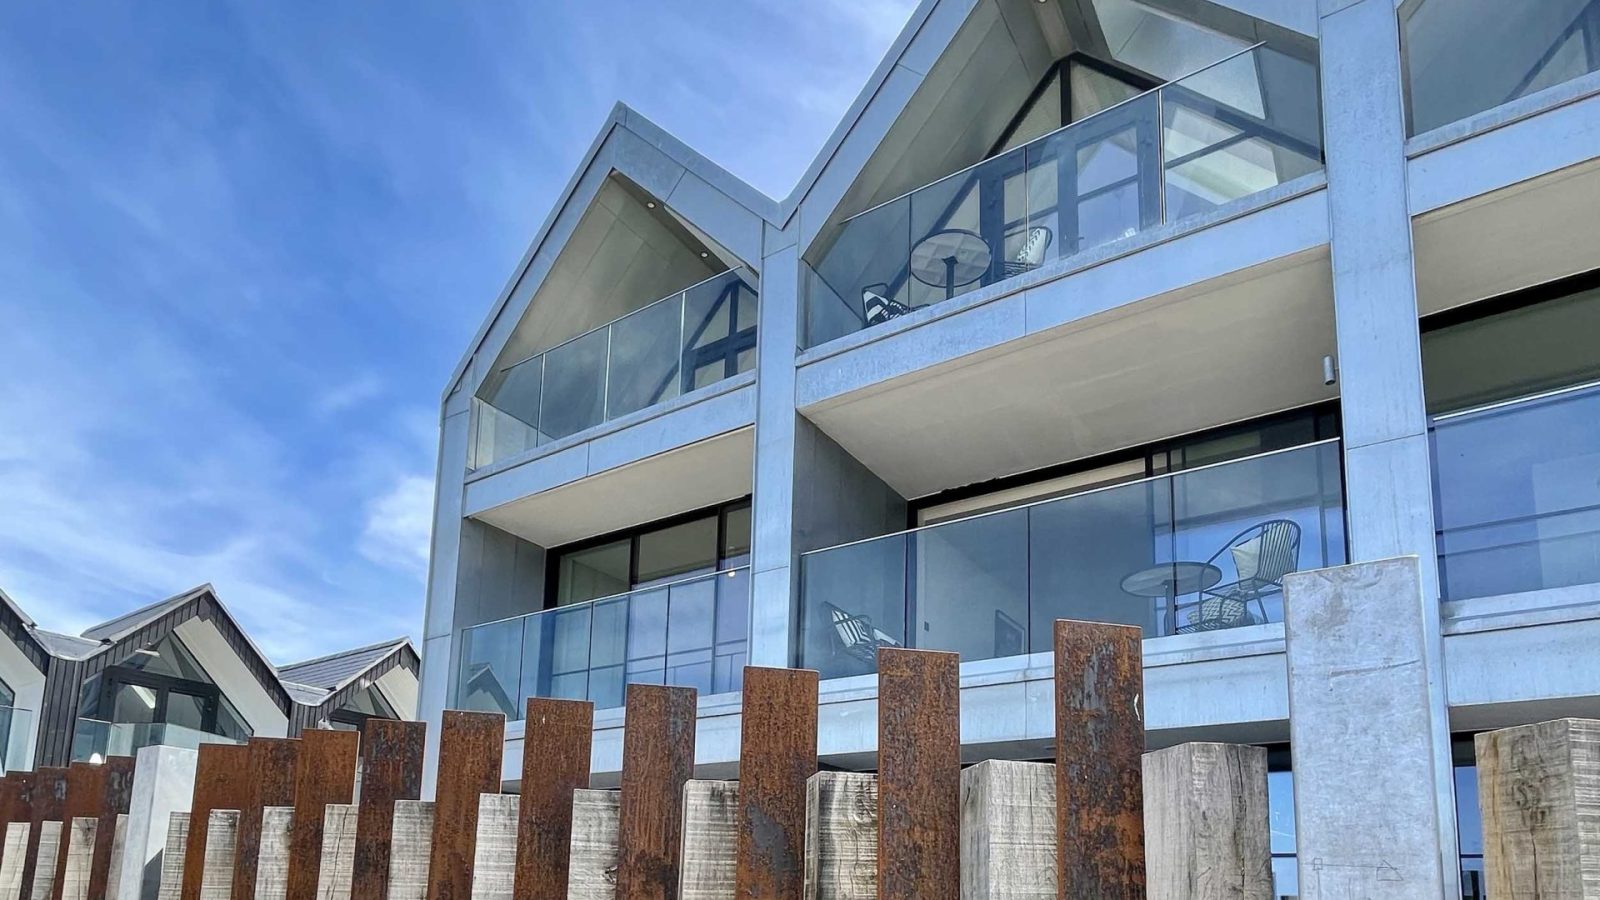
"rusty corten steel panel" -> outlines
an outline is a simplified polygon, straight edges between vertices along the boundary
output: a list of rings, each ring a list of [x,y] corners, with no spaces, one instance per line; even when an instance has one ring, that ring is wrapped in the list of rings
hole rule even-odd
[[[203,744],[198,750],[189,831],[185,853],[180,900],[199,900],[205,853],[209,816],[213,810],[241,810],[248,800],[251,751],[249,745]]]
[[[441,726],[435,818],[429,870],[427,900],[470,900],[480,794],[498,792],[500,787],[505,718],[497,713],[445,711]]]
[[[780,900],[801,900],[804,884],[804,848],[807,781],[817,770],[818,704],[819,677],[816,671],[746,667],[743,676],[743,699],[739,777],[739,811],[735,897]]]
[[[5,827],[11,823],[31,822],[31,796],[33,772],[11,772],[0,779],[0,837],[3,837]],[[0,839],[0,863],[3,863],[4,842]]]
[[[101,765],[75,761],[68,768],[66,796],[62,808],[61,821],[65,823],[52,877],[52,898],[63,897],[67,864],[67,826],[74,818],[100,818],[105,801],[106,785],[106,769]]]
[[[536,900],[565,897],[567,892],[574,790],[588,788],[592,745],[593,704],[587,701],[529,698],[526,705],[516,863],[513,894],[514,900]]]
[[[960,892],[959,854],[960,780],[959,654],[948,652],[884,648],[878,651],[879,686],[878,863],[879,897],[885,900],[958,900]]]
[[[96,813],[98,820],[88,891],[91,898],[104,896],[109,882],[111,861],[117,817],[130,811],[135,758],[125,756],[111,756],[101,767],[104,771],[104,788],[101,793],[102,801]]]
[[[68,769],[64,767],[41,767],[35,774],[32,786],[30,828],[25,859],[21,879],[19,897],[30,897],[35,878],[53,879],[54,872],[37,872],[41,825],[47,821],[63,821],[68,784]]]
[[[238,825],[231,897],[251,898],[255,896],[264,808],[268,806],[292,806],[294,801],[301,742],[297,739],[256,737],[249,741],[248,783]]]
[[[1142,779],[1142,758],[1145,738],[1142,714],[1142,631],[1141,627],[1058,619],[1054,629],[1056,721],[1057,844],[1058,898],[1098,897],[1107,900],[1142,900],[1145,896]]]
[[[426,723],[370,719],[364,723],[361,742],[362,784],[359,798],[357,832],[354,853],[351,900],[387,900],[389,863],[395,800],[420,800],[422,783],[426,733]]]
[[[694,688],[631,684],[627,687],[618,835],[617,900],[676,900],[681,852],[683,789],[693,772],[697,695]]]
[[[294,813],[291,825],[290,850],[287,868],[285,900],[314,900],[321,863],[326,806],[332,804],[350,804],[353,798],[356,765],[359,751],[359,735],[353,731],[308,729],[301,732],[298,764],[292,802]]]

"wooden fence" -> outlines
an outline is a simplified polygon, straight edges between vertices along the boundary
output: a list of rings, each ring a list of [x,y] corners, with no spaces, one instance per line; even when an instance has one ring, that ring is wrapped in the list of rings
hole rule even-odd
[[[588,789],[593,709],[586,701],[528,700],[520,795],[500,794],[504,718],[494,713],[444,712],[435,801],[421,802],[424,725],[372,720],[362,734],[308,730],[299,740],[257,738],[242,746],[208,745],[199,750],[188,811],[169,813],[163,849],[144,878],[139,860],[124,866],[132,797],[156,775],[129,759],[11,773],[0,779],[0,900],[643,900],[1059,898],[1271,898],[1265,751],[1248,745],[1190,744],[1144,753],[1140,630],[1123,626],[1063,621],[1055,627],[1056,764],[991,760],[964,767],[960,752],[958,658],[952,653],[889,649],[879,651],[878,774],[817,771],[818,679],[813,671],[747,668],[744,681],[740,781],[693,781],[697,697],[691,688],[629,685],[620,792]],[[1496,897],[1600,897],[1600,723],[1568,719],[1479,736],[1489,881]]]

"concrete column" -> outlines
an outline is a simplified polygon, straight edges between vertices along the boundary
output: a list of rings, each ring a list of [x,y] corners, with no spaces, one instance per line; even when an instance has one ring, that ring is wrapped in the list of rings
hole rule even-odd
[[[64,846],[61,851],[66,857],[63,878],[62,895],[55,900],[89,900],[88,891],[98,827],[98,819],[91,817],[75,817],[66,825]]]
[[[809,900],[877,900],[878,803],[876,777],[867,773],[820,772],[810,778],[807,785],[807,818],[805,852],[805,897]]]
[[[739,782],[735,781],[703,781],[691,780],[684,785],[684,814],[678,900],[734,900],[737,862]]]
[[[257,878],[254,900],[282,900],[286,897],[291,844],[291,832],[294,808],[273,806],[263,808]]]
[[[1057,896],[1056,772],[1054,764],[992,760],[964,769],[961,776],[961,897],[965,900],[1052,900]]]
[[[235,810],[212,810],[206,824],[207,830],[200,894],[201,900],[230,900],[234,872],[240,812]]]
[[[799,317],[799,259],[794,240],[796,228],[785,234],[767,227],[768,245],[782,248],[768,251],[762,265],[758,322],[761,349],[757,364],[756,446],[752,519],[752,601],[749,664],[757,666],[789,666],[796,639],[793,610],[794,558],[792,525],[794,520],[796,415],[794,405]]]
[[[188,811],[193,794],[197,753],[192,750],[161,746],[141,748],[137,754],[128,817],[128,825],[121,867],[111,869],[111,878],[117,882],[117,895],[124,900],[155,900],[160,889],[164,852],[168,846],[168,830],[174,812]]]
[[[171,812],[169,816],[169,822],[166,832],[166,842],[159,856],[157,879],[158,900],[177,900],[181,895],[186,852],[190,825],[190,814],[186,812]]]
[[[325,810],[321,863],[317,885],[317,900],[349,900],[351,894],[356,830],[358,811],[354,804],[329,804]]]
[[[433,797],[438,765],[438,744],[443,710],[448,707],[452,688],[455,604],[461,540],[465,477],[471,438],[470,398],[460,386],[448,399],[441,422],[441,440],[436,476],[434,520],[426,598],[418,706],[418,716],[428,724],[422,797]],[[464,380],[470,384],[470,371]]]
[[[1302,898],[1371,897],[1425,900],[1449,897],[1460,875],[1445,876],[1440,861],[1456,850],[1440,848],[1437,772],[1427,720],[1432,711],[1429,664],[1420,635],[1437,624],[1412,599],[1420,592],[1417,560],[1411,557],[1293,574],[1284,579],[1291,742],[1294,759],[1298,864]]]
[[[1188,743],[1145,754],[1143,761],[1147,888],[1149,900],[1270,900],[1273,896],[1267,780],[1267,752],[1259,747],[1212,743]]]
[[[395,800],[390,848],[388,888],[387,900],[426,900],[428,875],[431,858],[431,839],[434,825],[433,804],[425,801]]]
[[[21,880],[31,824],[26,822],[14,822],[7,825],[5,831],[3,857],[0,857],[0,900],[20,900]]]
[[[613,900],[616,895],[616,875],[618,863],[618,834],[620,810],[620,793],[613,791],[578,789],[574,793],[568,900]]]
[[[1565,719],[1483,733],[1475,737],[1488,892],[1491,896],[1532,900],[1593,900],[1600,897],[1600,719]]]
[[[513,794],[481,794],[480,798],[475,847],[471,900],[509,900],[513,896],[520,797]]]
[[[1352,562],[1362,562],[1416,555],[1416,591],[1388,598],[1387,605],[1419,607],[1401,614],[1421,627],[1406,630],[1424,664],[1425,702],[1407,728],[1425,728],[1429,741],[1415,749],[1430,756],[1431,770],[1425,774],[1433,795],[1434,842],[1443,885],[1440,897],[1459,897],[1459,873],[1433,514],[1431,463],[1422,377],[1412,234],[1407,195],[1401,61],[1395,0],[1318,0],[1333,281],[1348,505],[1349,543]],[[1361,744],[1344,750],[1357,752],[1370,745]]]
[[[51,874],[55,871],[57,856],[61,850],[63,822],[46,821],[41,823],[40,838],[37,849],[35,874],[30,891],[30,900],[52,900],[53,880]]]

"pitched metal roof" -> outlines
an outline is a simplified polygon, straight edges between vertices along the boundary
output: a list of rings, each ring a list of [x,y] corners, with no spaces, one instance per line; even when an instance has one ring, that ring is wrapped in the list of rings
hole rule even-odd
[[[89,628],[82,633],[82,637],[96,641],[106,640],[114,641],[134,631],[205,592],[212,591],[211,585],[204,584],[178,595],[150,604]]]
[[[51,655],[65,659],[74,660],[84,659],[97,653],[107,645],[99,641],[35,628],[31,633]]]
[[[391,653],[410,645],[409,638],[399,637],[366,646],[282,666],[278,670],[281,679],[288,683],[316,688],[326,692],[336,691],[364,673]]]

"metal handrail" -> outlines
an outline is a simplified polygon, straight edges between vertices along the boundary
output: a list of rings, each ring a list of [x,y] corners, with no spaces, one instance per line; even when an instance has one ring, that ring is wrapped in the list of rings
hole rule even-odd
[[[547,613],[570,611],[635,595],[663,590],[686,584],[710,580],[719,576],[730,575],[750,571],[750,565],[745,565],[687,577],[673,581],[633,589],[576,603],[528,612],[472,625],[464,628],[463,632],[471,631],[480,628],[533,617]]]
[[[1582,393],[1600,388],[1600,379],[1537,393],[1484,404],[1430,417],[1430,428],[1436,424],[1524,405],[1530,405],[1543,401]]]
[[[875,536],[802,553],[802,557],[867,543],[1010,513],[1048,504],[1067,501],[1108,491],[1165,480],[1227,466],[1234,465],[1341,442],[1339,437],[1322,440],[1219,462],[1102,486],[1061,496],[1052,497],[1000,509],[975,513],[971,515]]]

